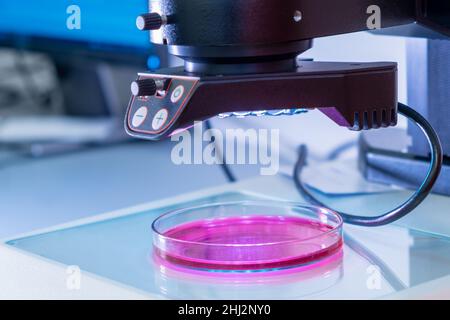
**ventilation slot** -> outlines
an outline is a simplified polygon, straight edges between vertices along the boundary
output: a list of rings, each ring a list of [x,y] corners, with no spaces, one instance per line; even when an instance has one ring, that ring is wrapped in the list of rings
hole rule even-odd
[[[387,117],[387,113],[386,109],[383,109],[382,112],[382,116],[381,123],[382,127],[387,127],[388,125]]]
[[[397,113],[395,109],[391,109],[391,123],[389,124],[394,125],[397,123]]]
[[[352,130],[361,130],[359,115],[358,111],[357,113],[356,111],[354,114],[354,120]]]
[[[363,129],[366,130],[370,129],[371,126],[370,125],[368,117],[368,112],[366,111],[364,111],[363,116]]]
[[[372,115],[372,127],[374,128],[378,128],[380,127],[380,123],[378,118],[378,114],[377,110],[373,110]]]

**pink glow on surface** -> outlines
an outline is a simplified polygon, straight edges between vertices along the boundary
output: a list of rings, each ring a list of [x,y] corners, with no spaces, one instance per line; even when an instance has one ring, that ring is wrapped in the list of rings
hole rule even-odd
[[[168,230],[163,235],[164,239],[155,249],[156,255],[171,264],[198,270],[221,271],[270,271],[296,267],[307,266],[337,254],[341,251],[343,242],[340,230],[333,229],[333,227],[320,222],[292,216],[273,216],[254,215],[247,216],[220,218],[203,220],[186,223]]]
[[[164,260],[159,256],[155,254],[152,257],[154,263],[159,267],[161,273],[165,274],[185,280],[187,279],[194,280],[200,280],[204,282],[209,280],[215,283],[228,283],[229,281],[241,283],[254,283],[255,280],[259,282],[269,283],[274,282],[302,281],[326,275],[332,271],[342,267],[344,252],[343,248],[336,253],[317,262],[302,266],[283,269],[275,269],[270,271],[264,272],[211,272],[203,270],[198,270],[177,265]]]

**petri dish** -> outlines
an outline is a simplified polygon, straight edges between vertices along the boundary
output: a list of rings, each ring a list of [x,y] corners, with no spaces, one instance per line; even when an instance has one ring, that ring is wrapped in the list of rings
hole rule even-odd
[[[298,203],[271,201],[247,201],[243,202],[215,203],[189,208],[179,209],[165,214],[156,219],[152,225],[154,254],[160,259],[174,265],[185,268],[211,272],[264,272],[296,268],[317,263],[340,252],[343,246],[342,228],[343,222],[340,216],[332,210]]]

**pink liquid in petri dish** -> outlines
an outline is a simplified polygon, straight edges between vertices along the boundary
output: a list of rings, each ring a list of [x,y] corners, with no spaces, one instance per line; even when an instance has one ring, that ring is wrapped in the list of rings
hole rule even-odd
[[[164,246],[155,246],[155,253],[167,261],[185,267],[213,271],[255,271],[276,270],[306,265],[326,258],[340,251],[343,243],[340,229],[335,229],[331,226],[316,221],[290,216],[275,216],[254,215],[247,216],[220,218],[203,220],[186,223],[163,232]]]

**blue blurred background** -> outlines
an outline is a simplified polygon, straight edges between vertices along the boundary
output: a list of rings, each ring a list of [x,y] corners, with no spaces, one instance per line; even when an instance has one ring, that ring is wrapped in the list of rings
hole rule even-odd
[[[26,36],[48,37],[58,39],[70,39],[82,42],[86,42],[94,46],[101,44],[107,44],[145,48],[149,48],[148,34],[137,31],[135,24],[135,20],[138,15],[147,11],[147,0],[120,1],[98,0],[41,0],[39,1],[0,1],[0,32]],[[70,5],[80,6],[82,23],[80,30],[71,30],[67,28],[66,22],[69,15],[66,11]]]

